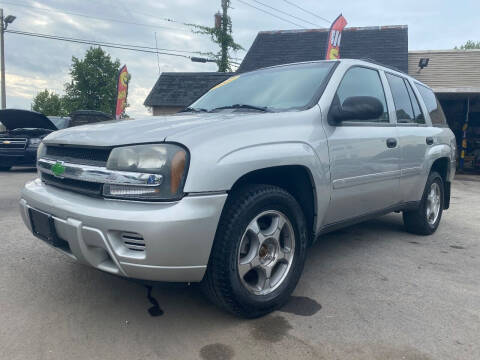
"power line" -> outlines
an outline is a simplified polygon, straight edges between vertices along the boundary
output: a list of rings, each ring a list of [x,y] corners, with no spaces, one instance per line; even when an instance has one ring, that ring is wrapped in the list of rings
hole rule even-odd
[[[190,32],[190,30],[171,27],[162,26],[158,25],[152,25],[148,24],[129,21],[118,19],[101,17],[73,12],[63,10],[51,7],[49,8],[45,8],[19,3],[15,3],[7,1],[0,1],[0,3],[7,4],[14,6],[30,8],[40,11],[50,12],[54,12],[69,15],[99,20],[104,21],[121,23],[126,24],[146,27],[153,28],[158,28],[179,31],[186,32]]]
[[[5,32],[13,34],[34,37],[56,40],[74,43],[94,45],[133,51],[148,53],[156,53],[160,54],[186,58],[190,59],[190,56],[159,51],[155,51],[124,44],[105,43],[91,40],[86,40],[64,37],[59,36],[36,33],[25,32],[13,30],[5,30]]]
[[[330,24],[331,24],[331,21],[312,12],[303,8],[296,4],[288,0],[282,0],[285,2],[299,9],[308,14],[324,21]]]
[[[106,45],[111,45],[126,46],[131,48],[135,48],[153,50],[159,50],[163,51],[174,52],[194,54],[204,54],[204,52],[198,51],[192,51],[172,49],[164,48],[160,48],[145,46],[130,44],[125,44],[109,42],[105,41],[89,40],[82,39],[71,37],[67,37],[55,35],[46,34],[38,33],[33,33],[10,29],[12,30],[6,30],[6,32],[9,32],[22,35],[32,35],[30,34],[40,35],[43,37],[58,37],[76,41],[89,42],[96,44],[99,43]]]
[[[242,0],[237,0],[240,2],[248,6],[253,8],[270,15],[283,21],[294,25],[300,28],[303,28],[303,26],[289,20],[276,15],[268,11],[257,7]]]
[[[66,37],[55,35],[36,33],[14,30],[5,30],[5,32],[13,34],[33,37],[69,42],[74,43],[94,45],[125,50],[164,55],[179,57],[190,59],[193,58],[190,56],[163,51],[157,51],[162,49],[157,50],[154,48],[128,44],[115,43],[81,39],[75,38]],[[232,62],[234,64],[238,65],[240,63]],[[180,52],[179,50],[169,50]]]
[[[253,1],[259,4],[278,12],[293,18],[309,24],[314,26],[318,27],[321,25],[316,24],[304,19],[290,14],[282,10],[276,8],[264,3],[257,0],[250,0]]]

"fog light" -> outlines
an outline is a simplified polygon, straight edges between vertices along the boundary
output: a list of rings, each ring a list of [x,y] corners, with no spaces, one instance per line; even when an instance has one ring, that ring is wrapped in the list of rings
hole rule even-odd
[[[125,185],[105,184],[103,187],[103,195],[107,197],[111,196],[112,197],[132,198],[137,199],[142,199],[144,196],[146,200],[151,199],[156,199],[155,194],[158,194],[159,197],[161,197],[161,193],[159,187],[145,186],[133,186]]]

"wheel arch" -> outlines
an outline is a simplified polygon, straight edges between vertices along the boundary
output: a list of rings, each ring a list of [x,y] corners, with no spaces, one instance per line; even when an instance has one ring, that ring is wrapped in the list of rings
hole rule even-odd
[[[430,173],[434,171],[440,174],[442,178],[444,186],[444,209],[448,209],[450,204],[451,184],[448,180],[449,179],[450,165],[450,158],[446,156],[442,156],[434,160],[430,168]]]
[[[258,169],[249,172],[243,175],[235,181],[230,191],[233,192],[245,185],[250,184],[265,184],[277,186],[287,191],[296,199],[303,211],[305,216],[309,232],[309,240],[312,241],[315,233],[317,214],[317,195],[314,178],[309,168],[303,165],[283,165],[281,166],[275,166]]]

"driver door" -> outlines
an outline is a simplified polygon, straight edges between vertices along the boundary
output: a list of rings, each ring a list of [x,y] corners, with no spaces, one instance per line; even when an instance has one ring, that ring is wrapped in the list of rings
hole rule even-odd
[[[353,119],[333,125],[325,123],[330,162],[331,184],[332,188],[329,209],[327,213],[325,225],[354,219],[390,208],[399,203],[401,196],[399,189],[401,152],[399,146],[396,126],[389,115],[384,88],[385,77],[376,69],[359,66],[353,66],[346,71],[338,87],[333,101],[342,104],[347,98],[357,96],[369,96],[377,98],[382,103],[384,110],[382,115],[377,119],[359,120]]]

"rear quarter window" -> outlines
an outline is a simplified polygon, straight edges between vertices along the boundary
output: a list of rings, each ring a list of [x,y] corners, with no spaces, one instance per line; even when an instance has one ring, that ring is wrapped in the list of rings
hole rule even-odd
[[[442,108],[438,100],[432,90],[422,85],[415,83],[417,88],[420,93],[430,115],[431,120],[433,125],[448,125]]]

